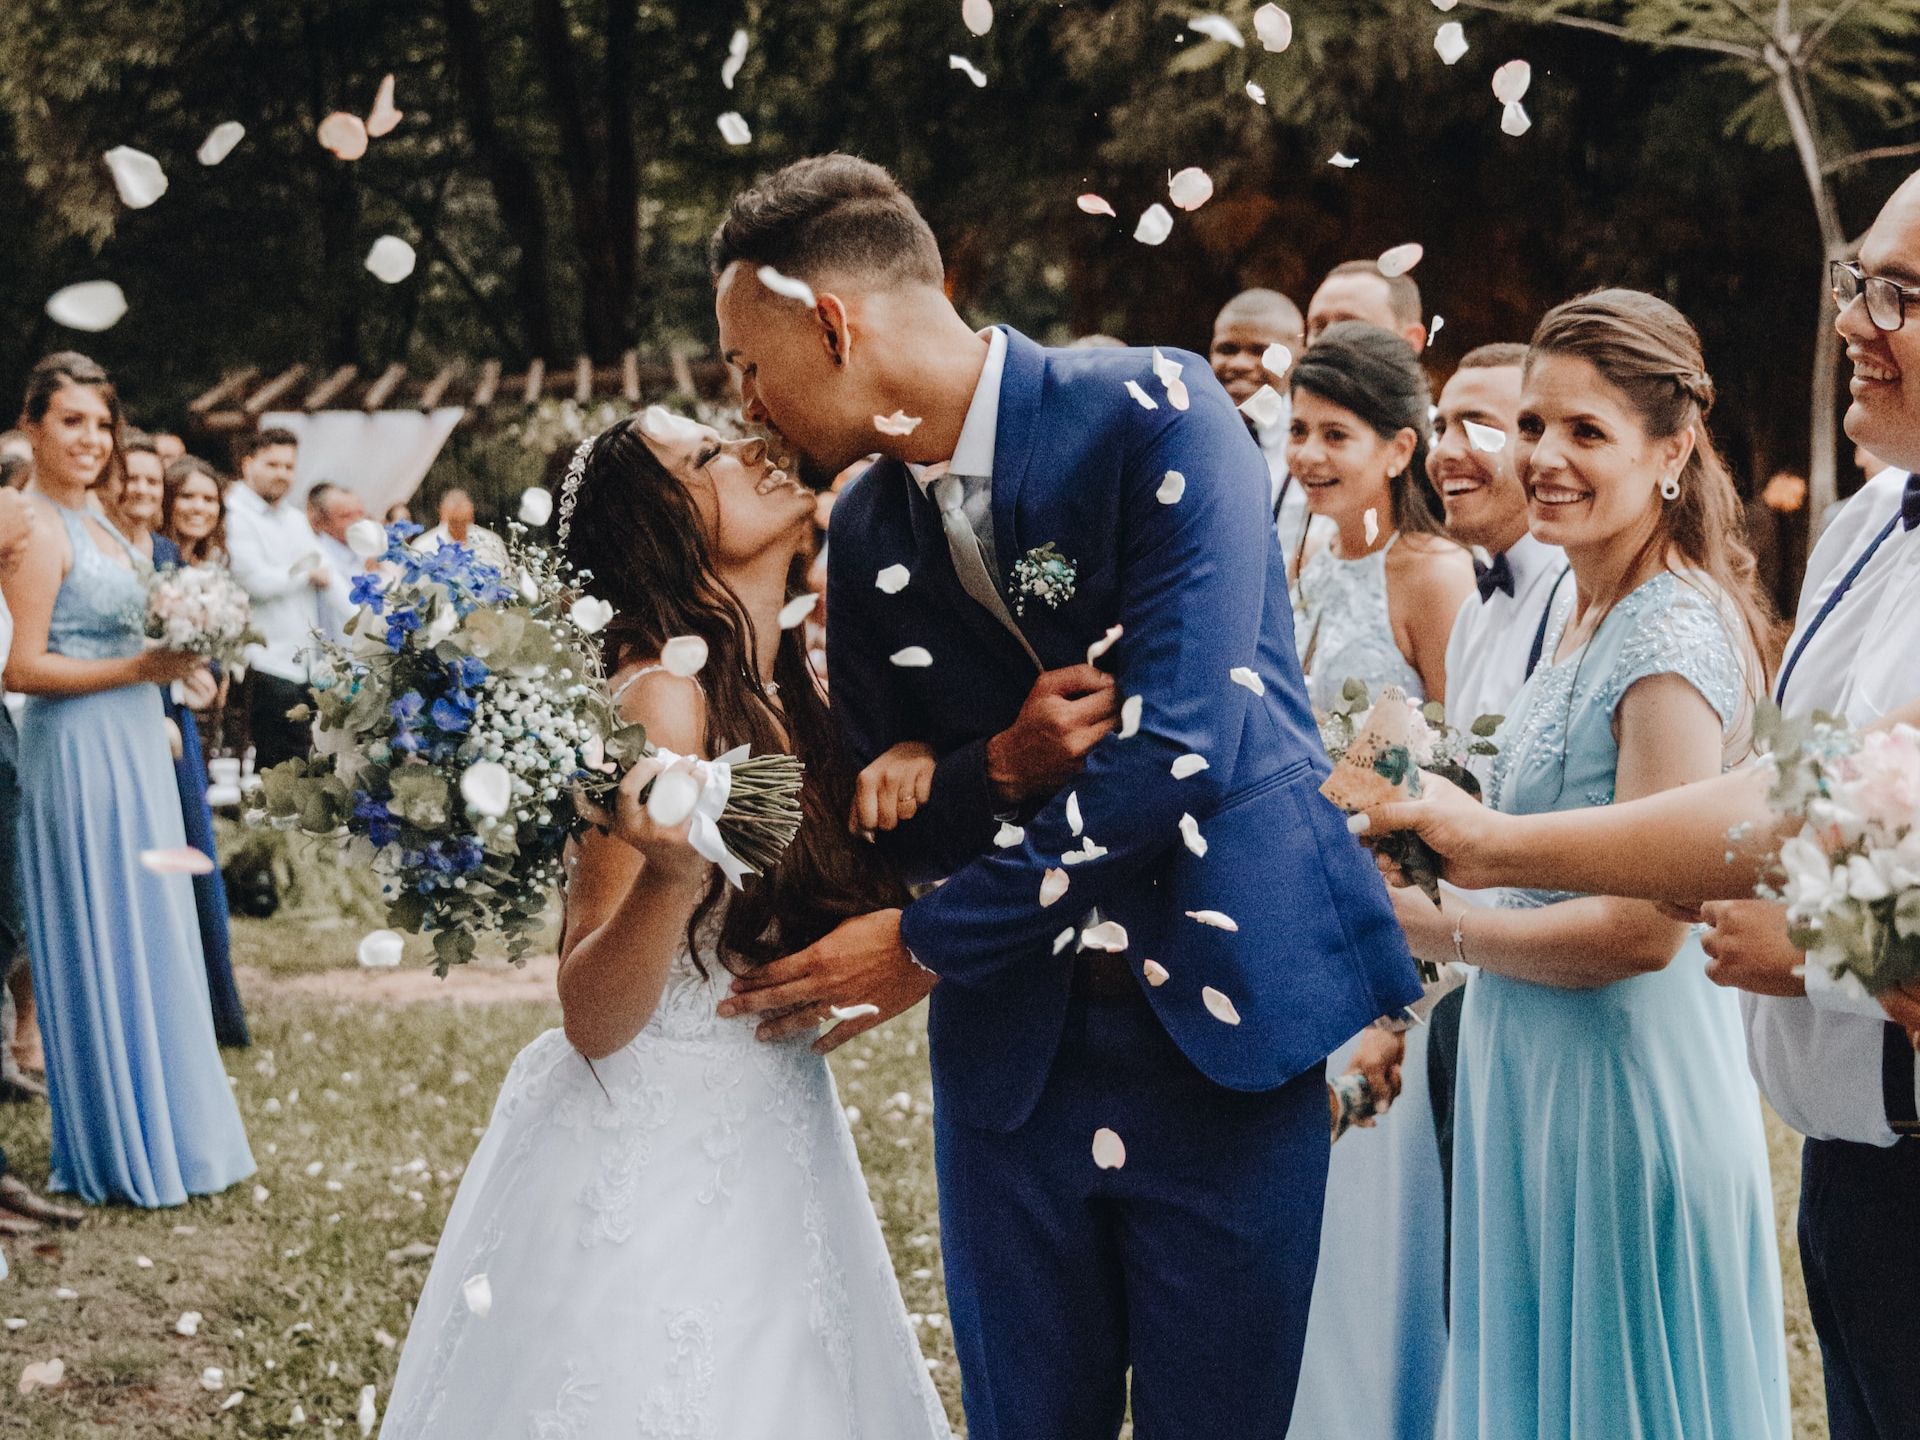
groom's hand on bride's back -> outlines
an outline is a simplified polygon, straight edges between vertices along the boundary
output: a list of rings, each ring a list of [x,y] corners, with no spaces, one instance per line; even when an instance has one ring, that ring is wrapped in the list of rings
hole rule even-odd
[[[1120,699],[1113,676],[1091,664],[1080,664],[1041,673],[1011,726],[989,739],[987,750],[987,777],[1001,799],[1013,804],[1053,794],[1080,772],[1088,751],[1117,726]]]

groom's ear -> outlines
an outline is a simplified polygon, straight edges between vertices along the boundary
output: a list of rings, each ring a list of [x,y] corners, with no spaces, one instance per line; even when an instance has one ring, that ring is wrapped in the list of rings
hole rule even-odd
[[[829,361],[837,368],[843,368],[849,363],[853,338],[846,305],[837,295],[830,292],[816,296],[815,317],[820,326],[821,342],[826,350]]]

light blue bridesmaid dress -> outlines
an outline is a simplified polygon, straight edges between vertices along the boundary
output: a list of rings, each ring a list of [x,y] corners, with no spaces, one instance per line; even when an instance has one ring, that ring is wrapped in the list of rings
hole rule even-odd
[[[182,809],[164,729],[161,692],[152,684],[135,684],[87,695],[28,697],[20,724],[20,845],[34,987],[45,1050],[52,1119],[51,1189],[98,1203],[115,1200],[152,1208],[223,1190],[253,1173],[255,1167],[214,1036],[191,881],[184,874],[157,875],[141,864],[142,851],[183,847]],[[147,563],[109,527],[60,507],[74,562],[56,597],[47,634],[49,651],[78,659],[125,658],[142,650]],[[125,565],[99,548],[102,538],[127,550]]]
[[[1780,1281],[1766,1143],[1756,1086],[1748,1070],[1736,994],[1708,982],[1697,937],[1664,969],[1593,988],[1566,989],[1480,971],[1469,983],[1463,1010],[1457,1097],[1448,1404],[1452,1439],[1787,1440],[1790,1420]],[[1696,688],[1733,731],[1747,703],[1742,660],[1716,604],[1686,579],[1662,573],[1619,602],[1580,652],[1535,670],[1502,732],[1491,792],[1499,810],[1530,814],[1611,803],[1618,760],[1612,720],[1626,691],[1641,678],[1674,673]],[[1506,891],[1503,905],[1534,908],[1573,898],[1562,894]],[[1552,657],[1572,608],[1569,594],[1550,625],[1544,654]]]
[[[1445,1224],[1444,1192],[1428,1082],[1425,1026],[1408,1031],[1401,1095],[1373,1127],[1348,1130],[1331,1151],[1319,1260],[1289,1440],[1432,1440],[1446,1345],[1444,1298]],[[1306,660],[1310,697],[1320,711],[1338,699],[1348,677],[1362,679],[1376,697],[1386,685],[1397,685],[1416,701],[1424,696],[1421,678],[1399,649],[1391,628],[1384,572],[1389,545],[1358,560],[1343,560],[1322,549],[1303,566],[1297,644]],[[1328,1078],[1343,1074],[1359,1044],[1357,1036],[1328,1059]]]

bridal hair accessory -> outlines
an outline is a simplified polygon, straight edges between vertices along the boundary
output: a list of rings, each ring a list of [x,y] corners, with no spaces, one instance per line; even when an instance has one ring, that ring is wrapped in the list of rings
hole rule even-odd
[[[583,480],[588,459],[598,436],[585,437],[577,446],[569,462],[560,492],[558,528],[556,534],[558,545],[564,549],[569,537],[572,516],[577,503],[577,492]]]

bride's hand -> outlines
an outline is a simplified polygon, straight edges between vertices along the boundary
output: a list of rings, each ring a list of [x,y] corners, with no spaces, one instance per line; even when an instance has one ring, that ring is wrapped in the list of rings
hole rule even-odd
[[[855,832],[891,831],[916,814],[919,806],[929,801],[937,758],[932,747],[920,741],[902,741],[884,752],[859,773],[849,824]]]
[[[692,848],[688,840],[691,810],[672,825],[660,825],[649,812],[645,791],[664,771],[660,760],[649,757],[639,761],[621,778],[610,809],[578,796],[576,803],[584,816],[642,854],[649,869],[666,878],[694,879],[702,875],[709,863]]]
[[[1356,830],[1365,841],[1396,831],[1409,831],[1423,840],[1443,859],[1445,879],[1462,888],[1492,888],[1509,882],[1501,866],[1504,839],[1511,820],[1443,778],[1426,771],[1421,777],[1421,798],[1389,802],[1363,811],[1364,825]],[[1375,856],[1391,884],[1403,885],[1409,882],[1387,856]]]

